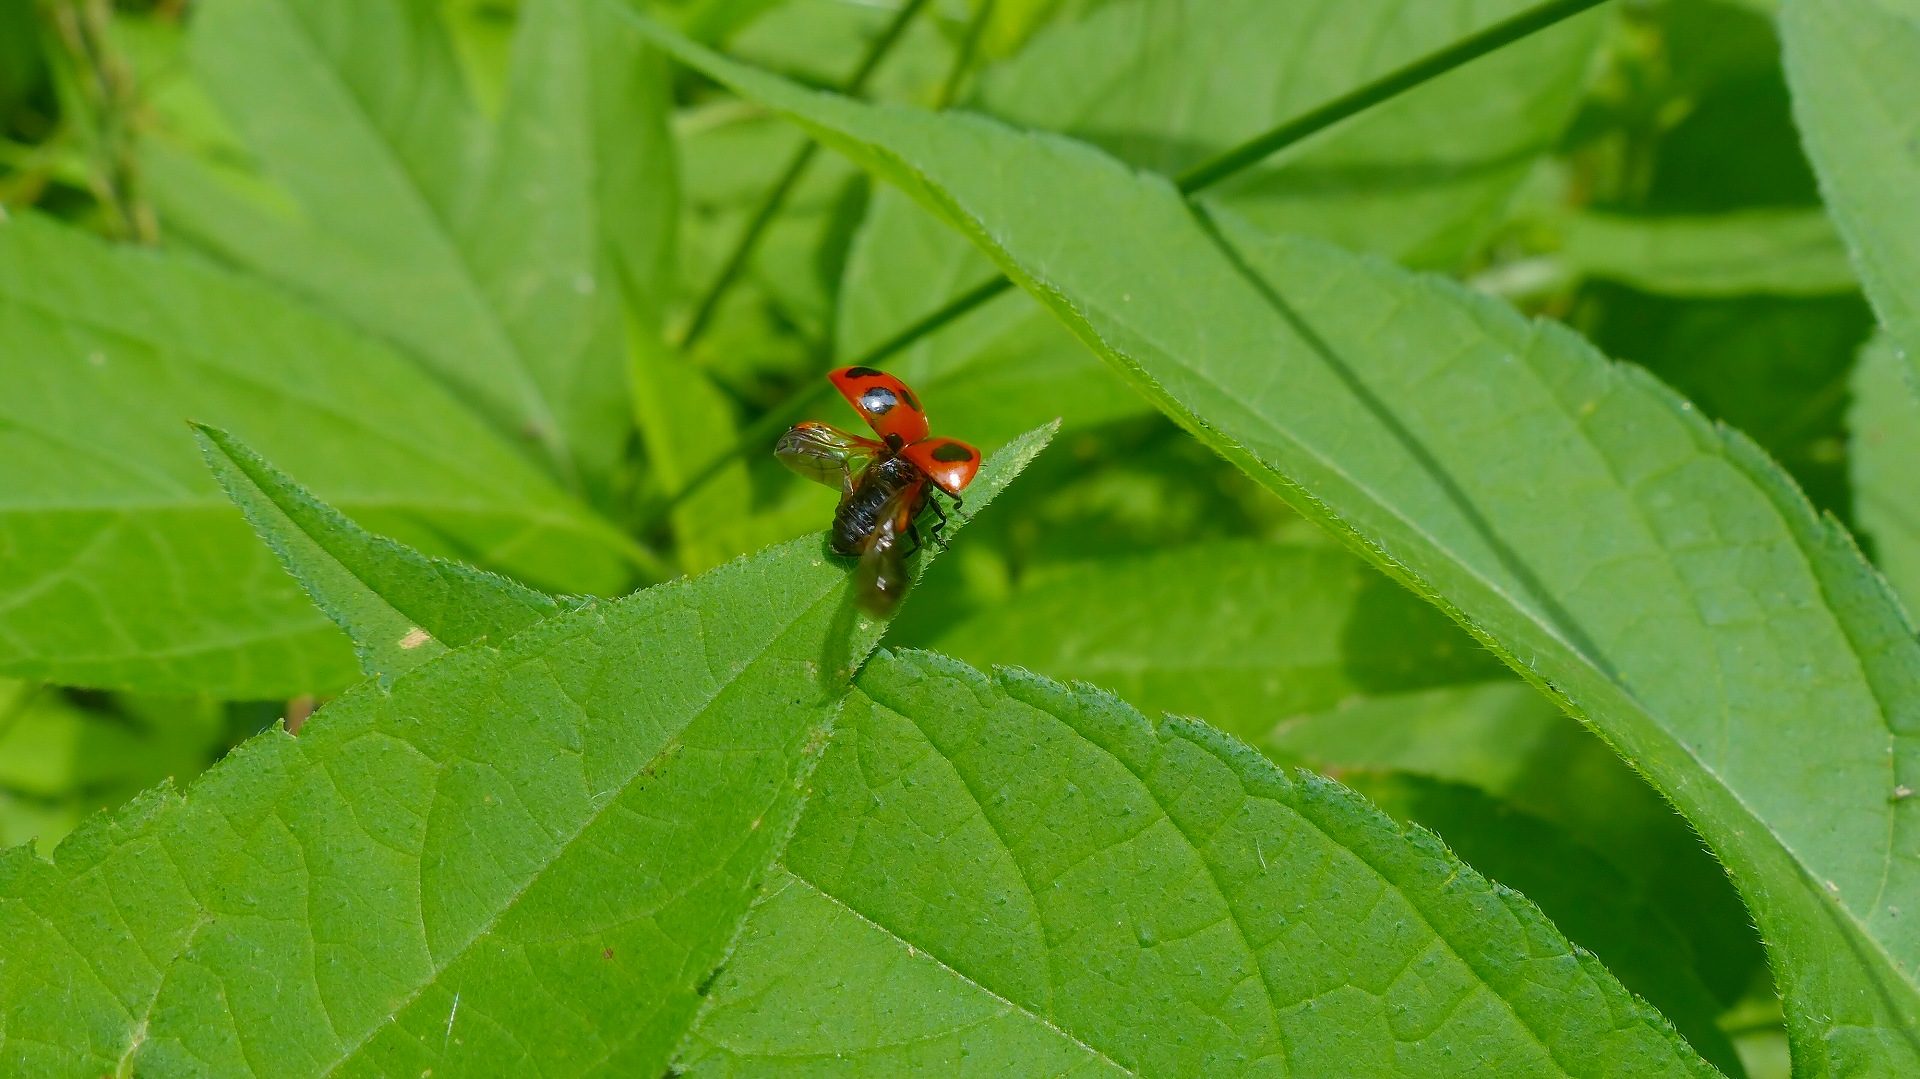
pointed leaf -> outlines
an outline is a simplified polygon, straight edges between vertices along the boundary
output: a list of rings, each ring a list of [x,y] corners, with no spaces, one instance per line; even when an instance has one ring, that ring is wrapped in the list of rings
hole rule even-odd
[[[198,423],[194,426],[211,469],[259,534],[313,600],[352,638],[364,672],[389,684],[393,676],[446,651],[488,636],[502,638],[574,606],[496,575],[424,555],[403,544],[365,531],[220,429]]]
[[[1836,523],[1817,517],[1785,476],[1743,437],[1713,426],[1645,374],[1610,363],[1563,326],[1527,321],[1493,299],[1305,239],[1274,238],[1183,200],[1169,184],[1065,139],[1017,132],[976,117],[867,106],[799,89],[653,30],[678,55],[751,98],[781,109],[960,228],[1158,405],[1299,510],[1450,611],[1527,677],[1551,688],[1682,809],[1732,871],[1774,951],[1796,1053],[1806,1069],[1920,1071],[1920,918],[1920,801],[1898,794],[1920,776],[1920,644],[1884,586]]]
[[[867,1074],[1143,1075],[1283,1074],[1300,1079],[1356,1075],[1713,1076],[1659,1015],[1627,994],[1592,957],[1576,952],[1523,897],[1487,882],[1423,831],[1400,827],[1339,785],[1304,772],[1289,777],[1239,744],[1193,721],[1150,722],[1109,694],[1004,670],[991,679],[937,654],[879,654],[863,669],[770,894],[758,904],[678,1066],[692,1075],[772,1074],[812,1060]]]
[[[881,626],[855,613],[848,568],[815,534],[708,573],[559,615],[509,638],[458,648],[400,675],[389,689],[368,681],[326,707],[293,739],[276,729],[246,744],[180,794],[162,788],[74,833],[47,863],[23,848],[0,856],[0,1071],[9,1074],[272,1074],[277,1076],[467,1074],[659,1075],[799,809],[804,779],[827,737],[850,673],[876,644]],[[1046,442],[1039,430],[988,462],[967,504],[977,514]]]

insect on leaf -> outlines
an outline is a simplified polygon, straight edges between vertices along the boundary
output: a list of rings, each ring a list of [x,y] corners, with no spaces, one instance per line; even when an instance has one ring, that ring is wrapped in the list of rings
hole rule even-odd
[[[367,681],[318,711],[295,739],[276,729],[249,741],[181,793],[161,787],[81,827],[46,862],[25,848],[0,854],[0,1074],[388,1073],[660,1075],[799,811],[807,776],[825,746],[851,674],[877,643],[882,624],[854,616],[847,569],[816,534],[706,573],[550,617],[512,635],[455,648],[398,674],[389,687]],[[971,508],[984,508],[1047,441],[1040,429],[989,462]],[[406,575],[396,573],[395,605],[409,602]],[[447,591],[477,582],[452,575]]]
[[[651,29],[663,46],[752,99],[780,110],[947,219],[1171,417],[1390,574],[1438,602],[1523,675],[1551,690],[1678,805],[1730,869],[1771,948],[1795,1053],[1805,1068],[1920,1074],[1920,843],[1920,801],[1900,795],[1920,774],[1920,645],[1899,606],[1838,524],[1818,516],[1781,470],[1739,434],[1710,425],[1687,403],[1640,371],[1611,363],[1562,325],[1528,320],[1494,299],[1308,239],[1269,236],[1087,146],[965,115],[868,106],[798,88]]]

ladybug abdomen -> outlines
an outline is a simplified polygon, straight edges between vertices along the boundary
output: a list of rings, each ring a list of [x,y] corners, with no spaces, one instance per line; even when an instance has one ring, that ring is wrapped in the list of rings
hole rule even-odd
[[[923,482],[923,477],[912,463],[900,457],[891,457],[868,468],[860,477],[853,492],[841,501],[836,511],[830,536],[830,547],[836,554],[855,556],[863,553],[867,542],[881,522],[887,504],[900,492],[914,483]]]

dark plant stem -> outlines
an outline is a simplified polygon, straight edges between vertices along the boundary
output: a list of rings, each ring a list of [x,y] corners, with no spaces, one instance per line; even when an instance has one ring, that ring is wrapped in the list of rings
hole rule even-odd
[[[1417,60],[1343,96],[1307,112],[1178,174],[1173,181],[1182,195],[1190,195],[1221,182],[1267,158],[1365,110],[1498,49],[1597,6],[1608,0],[1551,0]],[[717,458],[656,508],[654,520],[671,509],[737,458],[759,450],[804,409],[827,394],[824,381],[792,395],[749,427],[733,449]],[[1004,275],[979,284],[850,362],[854,365],[874,366],[1013,287]]]
[[[996,6],[996,0],[982,0],[965,28],[963,37],[946,79],[935,102],[935,110],[943,110],[951,106],[956,99],[960,87],[971,67],[986,25],[990,22]]]
[[[57,0],[46,8],[68,72],[62,106],[68,121],[80,130],[90,159],[91,185],[106,214],[111,233],[118,239],[151,244],[159,239],[155,216],[142,197],[131,117],[137,101],[131,69],[112,48],[108,37],[112,11],[108,0]]]
[[[682,351],[691,348],[708,328],[721,300],[746,267],[766,229],[777,216],[818,150],[818,144],[810,139],[795,154],[748,224],[719,273],[698,304],[679,345]],[[870,44],[858,68],[839,89],[846,96],[857,96],[863,92],[870,77],[898,41],[908,24],[929,0],[908,0],[884,29]]]
[[[1412,88],[1539,31],[1597,6],[1607,0],[1552,0],[1456,42],[1181,172],[1174,180],[1182,194],[1195,193],[1228,178],[1290,146]]]

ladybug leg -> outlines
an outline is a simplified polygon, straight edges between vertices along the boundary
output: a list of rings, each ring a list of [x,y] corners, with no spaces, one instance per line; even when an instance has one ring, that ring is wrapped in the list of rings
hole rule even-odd
[[[948,519],[937,499],[929,500],[929,506],[933,511],[936,517],[936,521],[929,529],[929,538],[940,550],[944,551],[948,545],[940,538],[941,531],[948,525]]]

